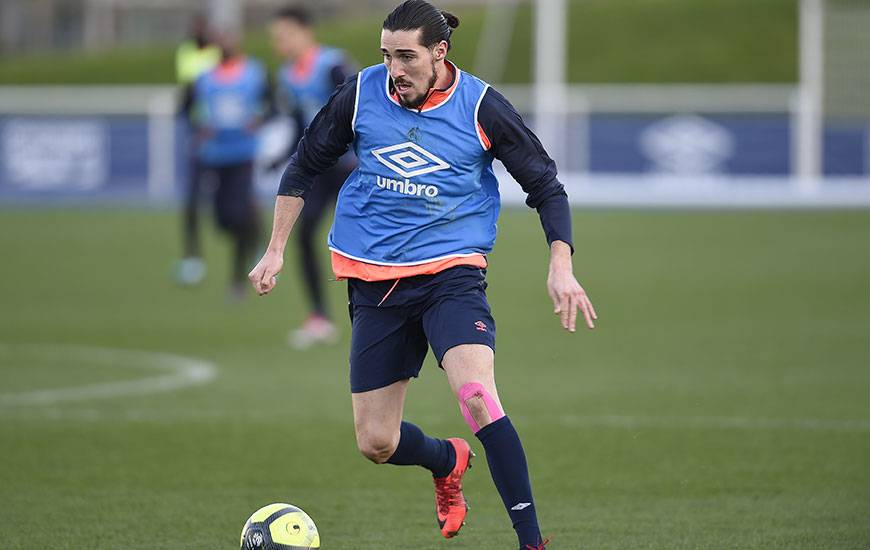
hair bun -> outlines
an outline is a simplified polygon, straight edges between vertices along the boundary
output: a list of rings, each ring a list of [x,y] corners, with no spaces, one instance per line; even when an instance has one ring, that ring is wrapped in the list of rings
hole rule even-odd
[[[460,22],[458,18],[451,13],[443,10],[440,12],[445,19],[448,25],[451,29],[455,29],[459,26]]]

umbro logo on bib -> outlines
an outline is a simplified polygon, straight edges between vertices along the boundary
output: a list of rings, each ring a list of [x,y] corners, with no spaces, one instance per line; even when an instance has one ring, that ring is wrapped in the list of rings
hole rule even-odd
[[[411,141],[404,143],[372,150],[372,154],[383,164],[403,177],[408,178],[414,177],[450,168],[448,164],[433,154]]]

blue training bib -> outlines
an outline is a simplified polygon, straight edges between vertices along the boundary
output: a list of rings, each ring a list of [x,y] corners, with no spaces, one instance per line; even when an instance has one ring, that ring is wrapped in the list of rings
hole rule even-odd
[[[217,166],[250,161],[255,158],[259,139],[251,127],[261,114],[263,97],[266,90],[267,82],[265,70],[259,62],[251,59],[245,59],[239,73],[228,76],[221,75],[219,66],[202,75],[196,82],[196,96],[201,108],[202,118],[201,123],[212,133],[199,147],[199,157],[205,164]]]
[[[364,69],[358,76],[356,104],[353,125],[355,139],[353,144],[359,163],[339,194],[334,223],[329,235],[329,248],[347,257],[379,265],[413,265],[451,257],[491,252],[496,236],[496,224],[500,207],[498,184],[491,167],[493,156],[485,147],[477,131],[477,111],[488,85],[474,76],[455,68],[455,85],[449,99],[421,112],[403,107],[389,95],[389,75],[385,65],[381,64]]]
[[[288,100],[292,102],[301,110],[306,127],[310,123],[335,90],[331,72],[334,67],[342,64],[344,56],[340,50],[334,48],[320,47],[317,52],[310,68],[306,74],[296,74],[295,65],[285,65],[278,71],[278,79]]]

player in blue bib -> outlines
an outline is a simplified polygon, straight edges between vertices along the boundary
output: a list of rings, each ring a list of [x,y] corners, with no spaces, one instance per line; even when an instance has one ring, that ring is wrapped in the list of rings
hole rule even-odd
[[[495,324],[486,298],[485,259],[494,244],[499,206],[498,185],[490,166],[498,157],[528,195],[527,204],[538,210],[551,253],[547,286],[563,328],[575,332],[578,310],[592,329],[596,311],[573,274],[570,209],[553,161],[507,100],[481,80],[461,70],[446,59],[458,19],[423,0],[407,0],[386,17],[380,38],[384,64],[370,67],[346,82],[313,120],[283,176],[276,204],[272,236],[267,252],[248,276],[260,295],[275,287],[287,238],[307,198],[316,175],[326,171],[351,146],[361,161],[341,190],[329,239],[335,276],[347,279],[352,329],[350,357],[350,384],[357,442],[360,452],[377,464],[418,465],[430,470],[434,479],[438,525],[444,538],[456,536],[464,522],[468,509],[461,485],[473,454],[467,441],[460,438],[438,439],[426,435],[418,426],[403,419],[403,407],[409,382],[417,376],[429,347],[444,371],[467,424],[483,446],[490,472],[523,550],[543,550],[548,542],[541,537],[523,444],[500,402],[494,379]]]
[[[301,7],[289,7],[278,11],[273,18],[270,29],[273,48],[285,63],[277,70],[277,102],[282,111],[294,120],[295,128],[293,142],[286,159],[293,153],[306,128],[336,89],[356,70],[349,61],[345,52],[319,44],[314,36],[311,12]],[[353,154],[347,154],[332,168],[319,176],[317,183],[309,194],[296,232],[300,267],[304,288],[310,303],[310,312],[301,326],[289,334],[289,343],[300,350],[321,343],[334,343],[337,339],[337,331],[331,317],[323,288],[325,277],[315,242],[321,222],[330,213],[342,185],[357,163]]]
[[[455,77],[448,96],[442,103],[419,109],[401,108],[401,99],[390,94],[390,73],[384,64],[361,71],[357,84],[358,101],[353,126],[356,137],[352,145],[360,160],[358,169],[351,174],[341,192],[340,205],[367,205],[366,209],[351,207],[339,208],[329,239],[330,248],[341,255],[368,263],[402,265],[420,264],[454,256],[485,254],[494,245],[499,207],[498,183],[491,168],[492,156],[488,153],[474,122],[477,108],[488,86],[479,79],[450,65]]]
[[[257,130],[271,109],[271,91],[265,69],[260,62],[240,54],[237,37],[227,33],[219,38],[222,55],[221,63],[197,78],[194,91],[199,132],[197,154],[203,169],[214,174],[217,184],[215,195],[215,214],[219,227],[232,236],[235,245],[232,263],[231,297],[237,299],[243,296],[245,274],[259,236],[259,226],[253,190],[253,164],[258,148]]]

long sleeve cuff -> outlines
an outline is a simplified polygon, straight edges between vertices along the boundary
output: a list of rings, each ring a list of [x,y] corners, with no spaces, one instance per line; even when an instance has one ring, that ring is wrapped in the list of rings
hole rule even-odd
[[[308,173],[292,161],[285,169],[280,182],[277,195],[290,196],[304,198],[308,191],[314,183],[315,175]]]
[[[567,195],[562,189],[560,193],[556,193],[550,196],[538,205],[537,209],[546,238],[549,245],[558,240],[567,243],[571,248],[572,255],[574,251],[572,235],[572,224],[570,208]]]

